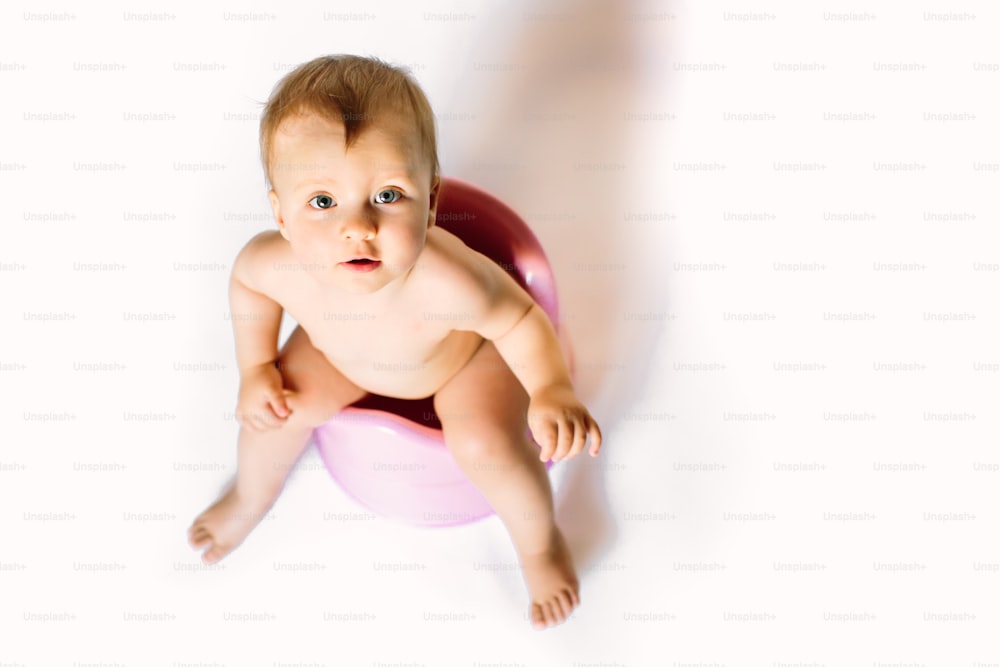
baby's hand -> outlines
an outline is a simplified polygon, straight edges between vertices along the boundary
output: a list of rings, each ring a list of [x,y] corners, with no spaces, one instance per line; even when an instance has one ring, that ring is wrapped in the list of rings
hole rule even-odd
[[[241,425],[254,431],[264,431],[280,427],[287,418],[290,413],[286,400],[280,373],[272,362],[246,369],[242,374],[236,413],[236,419]]]
[[[541,447],[540,460],[544,462],[549,460],[558,461],[575,456],[583,450],[589,433],[592,442],[589,452],[591,456],[596,456],[601,446],[601,433],[599,427],[586,408],[576,397],[571,386],[555,386],[538,391],[531,398],[528,410],[528,423],[535,440]]]

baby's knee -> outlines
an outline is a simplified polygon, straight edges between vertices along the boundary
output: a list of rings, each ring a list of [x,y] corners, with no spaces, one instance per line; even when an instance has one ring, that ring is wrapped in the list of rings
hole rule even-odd
[[[486,427],[472,430],[449,437],[449,433],[445,433],[445,441],[453,455],[458,459],[483,463],[501,461],[517,458],[523,445],[515,435],[502,429]]]
[[[291,413],[289,417],[290,422],[299,427],[308,428],[315,428],[330,420],[341,408],[334,406],[321,393],[314,391],[305,391],[303,392],[294,392],[286,396],[286,402]]]

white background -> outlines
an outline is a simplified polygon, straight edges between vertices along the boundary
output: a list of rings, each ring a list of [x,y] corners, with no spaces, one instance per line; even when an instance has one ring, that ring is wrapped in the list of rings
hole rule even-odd
[[[35,666],[606,666],[976,665],[1000,663],[997,408],[1000,362],[997,297],[1000,278],[997,7],[991,2],[583,2],[565,5],[491,1],[283,3],[15,3],[0,8],[0,341],[0,665]],[[496,518],[465,528],[422,530],[368,518],[331,482],[314,451],[308,451],[268,519],[219,567],[203,568],[185,543],[185,529],[234,472],[236,372],[225,296],[230,261],[249,236],[272,225],[257,154],[257,113],[281,74],[318,54],[370,54],[410,67],[437,109],[443,170],[492,190],[527,218],[549,252],[576,357],[578,388],[603,426],[607,443],[599,459],[567,463],[557,505],[582,575],[582,606],[567,625],[540,634],[531,630],[513,548]]]

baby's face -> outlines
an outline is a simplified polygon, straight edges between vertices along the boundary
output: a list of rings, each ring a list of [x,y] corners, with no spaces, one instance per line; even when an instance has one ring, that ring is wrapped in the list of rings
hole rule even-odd
[[[274,136],[271,163],[272,189],[269,194],[278,226],[302,269],[322,284],[359,294],[373,293],[409,273],[424,247],[427,230],[433,225],[439,184],[431,181],[431,165],[425,163],[412,127],[401,119],[385,118],[361,132],[349,149],[345,149],[344,126],[311,114],[294,116],[282,122]]]

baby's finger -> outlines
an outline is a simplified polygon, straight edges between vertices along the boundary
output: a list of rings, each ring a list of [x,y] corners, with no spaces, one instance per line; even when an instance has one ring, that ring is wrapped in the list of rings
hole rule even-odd
[[[269,398],[269,405],[275,415],[282,420],[287,417],[290,412],[290,410],[286,401],[285,393],[274,393]]]
[[[556,424],[548,419],[543,419],[535,422],[531,429],[534,438],[541,448],[540,456],[540,460],[544,462],[550,459],[555,451],[557,442],[558,433]]]
[[[572,447],[569,453],[570,458],[579,454],[583,449],[586,443],[588,433],[586,419],[576,419],[574,425],[574,438]]]
[[[244,413],[240,419],[240,423],[241,427],[255,432],[260,430],[259,426],[253,418],[250,413]]]
[[[283,420],[279,419],[274,413],[270,404],[266,404],[258,411],[258,422],[266,429],[271,429],[278,428],[281,424]]]
[[[253,414],[252,418],[259,432],[270,430],[273,427],[267,423],[265,416],[265,410],[256,410]]]
[[[571,449],[574,437],[574,424],[571,418],[562,417],[558,421],[558,445],[553,460],[558,461],[563,460],[568,454]]]
[[[576,422],[572,415],[568,417],[564,417],[559,420],[559,449],[556,455],[556,460],[561,461],[569,456],[570,450],[573,450],[573,440],[575,439],[576,427]]]
[[[262,409],[256,409],[249,413],[249,419],[253,426],[255,431],[262,432],[274,427],[268,423],[266,417],[270,413],[269,409],[265,405]]]
[[[591,418],[589,421],[589,432],[592,442],[589,452],[591,456],[596,456],[602,444],[602,435],[599,427],[596,422]]]

